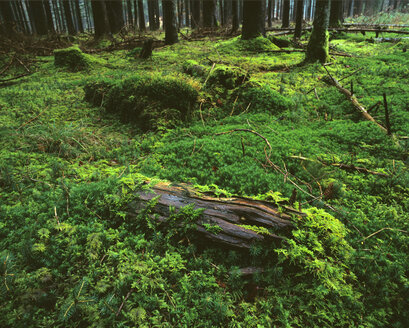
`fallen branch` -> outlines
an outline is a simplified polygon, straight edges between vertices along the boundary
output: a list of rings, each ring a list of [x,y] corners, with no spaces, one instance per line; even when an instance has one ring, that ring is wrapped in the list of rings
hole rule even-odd
[[[363,242],[368,239],[378,234],[383,231],[387,230],[392,231],[396,231],[404,233],[409,234],[409,232],[404,230],[392,228],[390,227],[385,227],[367,236],[360,241]]]

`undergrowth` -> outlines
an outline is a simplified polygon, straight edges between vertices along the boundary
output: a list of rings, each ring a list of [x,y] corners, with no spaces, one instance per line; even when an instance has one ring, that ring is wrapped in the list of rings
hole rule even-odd
[[[149,60],[136,59],[124,50],[92,56],[107,63],[85,72],[71,72],[55,67],[52,57],[41,57],[35,73],[0,89],[0,326],[9,327],[129,327],[405,327],[409,319],[408,251],[409,205],[408,142],[408,121],[408,56],[397,44],[370,43],[371,36],[338,35],[330,45],[358,57],[337,57],[325,68],[317,63],[301,67],[302,54],[255,52],[253,45],[247,49],[239,39],[185,42],[156,50]],[[295,228],[280,246],[270,241],[255,245],[247,252],[224,248],[198,240],[193,230],[200,211],[188,206],[173,214],[165,227],[152,220],[149,211],[155,200],[143,211],[130,215],[128,205],[135,197],[135,192],[147,188],[159,179],[196,184],[198,190],[218,196],[246,195],[303,210],[308,216],[293,218]],[[392,132],[398,136],[399,142],[387,136],[373,123],[363,120],[353,107],[332,87],[325,83],[326,69],[345,86],[352,87],[357,98],[381,124],[385,124],[383,93],[387,96]],[[243,278],[239,268],[259,267],[263,271]],[[263,52],[275,46],[267,39],[255,40]],[[206,226],[211,233],[219,233],[220,226]],[[124,113],[134,119],[119,120]],[[176,115],[162,116],[173,109]]]

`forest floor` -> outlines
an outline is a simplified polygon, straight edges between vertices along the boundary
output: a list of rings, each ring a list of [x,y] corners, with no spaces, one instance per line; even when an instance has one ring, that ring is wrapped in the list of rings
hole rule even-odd
[[[409,138],[409,43],[407,39],[397,43],[372,43],[375,34],[334,34],[331,41],[332,65],[303,64],[304,52],[281,52],[268,38],[245,42],[237,38],[226,39],[211,37],[196,41],[181,40],[178,44],[154,49],[151,59],[137,58],[138,49],[92,53],[91,68],[75,72],[54,65],[54,56],[37,56],[30,75],[0,84],[0,262],[1,288],[0,326],[27,327],[131,326],[150,327],[404,327],[409,320],[409,179],[408,164]],[[177,226],[158,227],[143,212],[134,222],[127,217],[126,210],[134,191],[148,178],[189,183],[220,195],[245,195],[285,203],[295,194],[295,207],[309,213],[308,219],[297,221],[297,228],[283,245],[256,245],[247,253],[194,242],[195,238]],[[165,87],[180,80],[197,94],[196,102],[185,116],[166,111],[143,114],[151,120],[148,128],[116,114],[125,104],[134,104],[134,98],[120,99],[124,81],[142,81],[147,76],[164,85],[164,93],[145,100],[155,110],[173,96]],[[327,83],[330,74],[353,93],[379,123],[385,126],[384,93],[387,100],[393,137],[387,135],[375,124],[366,120],[336,88]],[[119,88],[117,98],[107,90],[96,106],[84,100],[86,88],[95,90],[101,81]],[[261,267],[264,273],[246,277],[240,276],[238,268]],[[3,80],[24,72],[24,67],[18,65]],[[19,53],[2,56],[2,68]],[[113,100],[113,107],[108,113],[105,107]],[[195,214],[187,210],[183,215],[192,218]],[[183,91],[178,99],[185,101]]]

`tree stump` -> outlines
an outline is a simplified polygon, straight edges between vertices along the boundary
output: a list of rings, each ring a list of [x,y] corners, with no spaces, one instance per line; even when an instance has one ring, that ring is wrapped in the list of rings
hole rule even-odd
[[[150,57],[152,55],[153,45],[153,39],[148,39],[144,41],[142,49],[140,53],[140,58],[146,59]]]

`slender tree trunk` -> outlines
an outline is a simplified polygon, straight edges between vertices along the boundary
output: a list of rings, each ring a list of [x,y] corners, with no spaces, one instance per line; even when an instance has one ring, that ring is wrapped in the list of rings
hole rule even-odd
[[[177,2],[177,22],[179,29],[183,26],[183,0],[176,0]]]
[[[143,0],[138,0],[138,4],[139,22],[139,27],[140,31],[145,31],[146,29],[145,19],[144,12]]]
[[[236,32],[238,30],[239,26],[239,22],[238,7],[238,0],[232,0],[232,32]]]
[[[154,4],[155,20],[155,25],[158,30],[160,27],[160,15],[159,4],[159,0],[154,0]]]
[[[84,2],[85,15],[87,27],[86,26],[86,30],[90,31],[91,29],[90,7],[89,8],[90,3],[87,1],[88,2]]]
[[[149,28],[152,32],[153,31],[157,29],[156,26],[155,17],[154,4],[153,0],[149,0],[147,1],[148,7],[148,12]]]
[[[267,9],[267,23],[268,27],[272,27],[272,0],[268,0]]]
[[[217,22],[215,20],[215,13],[216,5],[215,0],[203,0],[203,26],[206,27],[213,27],[217,26]]]
[[[47,21],[47,27],[49,32],[54,33],[55,31],[54,25],[52,17],[52,13],[50,4],[51,3],[47,0],[45,2],[44,0],[44,5]]]
[[[85,32],[84,31],[84,28],[83,23],[81,11],[79,0],[75,0],[76,14],[77,19],[78,23],[78,28],[81,33]]]
[[[284,0],[283,5],[282,23],[282,27],[284,28],[289,27],[290,8],[290,0]]]
[[[343,2],[342,0],[339,0],[335,1],[331,1],[329,27],[335,28],[341,26],[343,21]]]
[[[198,28],[200,25],[200,1],[196,0],[191,0],[191,8],[192,12],[191,21],[191,27],[194,28]]]
[[[191,26],[190,19],[190,0],[185,0],[185,19],[186,27],[190,27]]]
[[[224,9],[223,11],[224,5],[223,0],[220,0],[218,1],[219,5],[220,21],[221,25],[223,26],[225,25],[224,18]]]
[[[13,17],[13,13],[10,1],[0,1],[0,12],[2,15],[4,23],[3,26],[3,34],[9,37],[10,37],[15,33],[14,28],[15,22]]]
[[[109,34],[110,33],[110,29],[106,6],[105,1],[99,0],[91,0],[91,4],[92,8],[94,25],[95,35],[96,38],[100,38],[105,36]]]
[[[317,0],[312,31],[307,48],[306,59],[307,62],[312,62],[319,61],[325,63],[329,58],[329,36],[328,31],[330,8],[330,0]]]
[[[29,3],[29,9],[32,15],[32,17],[36,31],[37,34],[42,35],[46,35],[48,31],[47,26],[47,21],[43,5],[43,1],[30,0]]]
[[[223,17],[224,15],[224,25],[226,25],[227,26],[232,24],[232,0],[224,0]]]
[[[304,7],[304,0],[297,0],[296,13],[296,25],[295,27],[294,38],[299,39],[301,38],[302,32],[303,15]]]
[[[126,2],[127,4],[126,8],[127,7],[126,11],[128,23],[130,26],[134,26],[133,16],[132,11],[132,4],[131,0],[127,0]]]
[[[264,0],[244,0],[243,5],[243,16],[242,39],[246,40],[254,38],[265,34],[264,23]]]
[[[175,43],[178,42],[178,38],[176,16],[176,1],[178,0],[162,0],[163,15],[165,35],[165,44],[170,45]]]
[[[74,29],[73,17],[72,12],[70,6],[70,2],[67,0],[63,1],[62,0],[64,11],[65,21],[67,25],[68,33],[68,34],[72,35],[76,34],[75,27]]]
[[[133,17],[134,21],[134,28],[136,29],[138,25],[138,9],[137,0],[133,0],[133,4],[134,10],[133,14],[134,18]]]
[[[22,2],[20,1],[16,1],[15,4],[21,18],[22,30],[23,32],[28,34],[30,33],[30,29],[23,6]]]
[[[118,32],[123,28],[124,24],[123,11],[122,0],[108,0],[110,1],[105,1],[107,13],[109,24],[110,30],[113,34]]]

